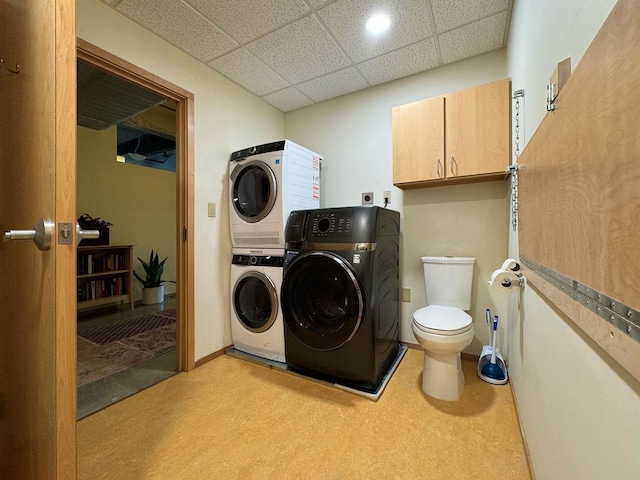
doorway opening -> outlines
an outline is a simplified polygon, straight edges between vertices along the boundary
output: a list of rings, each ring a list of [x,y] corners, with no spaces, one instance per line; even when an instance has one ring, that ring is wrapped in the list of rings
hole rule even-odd
[[[78,38],[78,216],[86,214],[112,224],[107,246],[78,246],[78,401],[80,418],[179,372],[194,369],[193,296],[193,94]],[[148,274],[142,262],[152,263],[155,255],[162,264],[165,293],[155,304],[141,305],[143,283],[135,278]],[[104,371],[79,361],[83,348],[91,350],[84,360],[102,355],[105,360],[114,359],[113,365],[106,362]],[[81,268],[92,269],[91,275]]]

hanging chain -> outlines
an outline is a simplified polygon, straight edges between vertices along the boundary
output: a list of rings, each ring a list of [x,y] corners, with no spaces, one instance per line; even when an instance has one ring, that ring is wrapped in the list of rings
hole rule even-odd
[[[518,214],[518,160],[520,153],[520,98],[524,98],[524,90],[519,90],[514,93],[513,97],[515,101],[515,164],[510,168],[511,174],[511,199],[512,221],[512,227],[514,232],[517,232]]]

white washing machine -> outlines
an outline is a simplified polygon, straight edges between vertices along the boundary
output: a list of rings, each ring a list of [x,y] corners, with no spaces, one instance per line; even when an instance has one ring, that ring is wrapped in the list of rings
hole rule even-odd
[[[240,351],[278,362],[285,362],[284,332],[283,319],[279,299],[283,275],[283,249],[234,249],[231,270],[231,330],[234,347]]]
[[[322,159],[320,155],[288,140],[260,145],[233,152],[230,157],[230,227],[233,247],[284,248],[284,229],[290,212],[294,210],[319,208],[320,198],[320,164]]]

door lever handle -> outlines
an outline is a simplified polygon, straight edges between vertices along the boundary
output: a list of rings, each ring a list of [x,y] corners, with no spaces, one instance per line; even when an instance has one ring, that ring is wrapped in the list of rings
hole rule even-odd
[[[77,242],[79,244],[81,240],[86,239],[95,239],[99,238],[100,234],[100,230],[83,230],[80,226],[78,222],[76,222],[76,226]]]
[[[40,218],[32,230],[10,230],[4,232],[4,241],[17,240],[33,240],[37,247],[42,251],[50,249],[54,228],[54,224],[50,219]]]

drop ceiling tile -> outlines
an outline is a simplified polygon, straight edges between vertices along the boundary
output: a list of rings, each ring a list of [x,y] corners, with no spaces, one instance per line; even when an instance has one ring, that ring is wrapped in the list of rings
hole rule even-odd
[[[306,4],[301,0],[261,0],[257,2],[253,0],[185,0],[212,22],[218,26],[230,36],[239,42],[244,43],[261,36],[294,20],[310,11]]]
[[[261,97],[266,101],[282,111],[287,112],[310,105],[314,102],[307,97],[295,88],[290,86],[289,88]]]
[[[240,85],[259,96],[280,90],[290,85],[289,83],[277,74],[248,51],[243,48],[239,48],[208,63],[208,65]]]
[[[505,10],[509,9],[509,0],[485,0],[480,2],[477,0],[431,0],[431,4],[438,34],[478,20]]]
[[[186,0],[100,0],[103,2],[262,98],[269,98],[289,110],[361,89],[369,85],[382,83],[499,48],[503,45],[513,0]],[[384,36],[376,38],[366,35],[364,28],[369,14],[385,8],[392,18],[391,30]]]
[[[236,46],[236,42],[225,34],[190,7],[183,3],[170,0],[124,0],[115,8],[130,18],[201,61],[207,62]]]
[[[303,93],[316,102],[343,95],[366,88],[369,86],[360,74],[355,68],[351,67],[346,69],[323,76],[310,81],[299,84],[296,87]]]
[[[338,0],[317,11],[318,15],[350,58],[357,63],[425,39],[435,33],[434,24],[429,11],[428,4],[425,0]],[[367,32],[365,26],[369,17],[376,13],[387,13],[391,19],[391,25],[388,31],[380,35],[372,35]]]
[[[260,58],[278,73],[292,83],[300,83],[349,66],[350,63],[314,15],[309,15],[246,45],[246,48]]]
[[[374,85],[400,78],[434,68],[440,65],[434,37],[372,59],[356,65],[370,84]]]
[[[498,14],[445,33],[438,35],[438,39],[443,63],[450,63],[497,49],[502,48],[505,32],[507,17],[507,12],[503,12]]]

